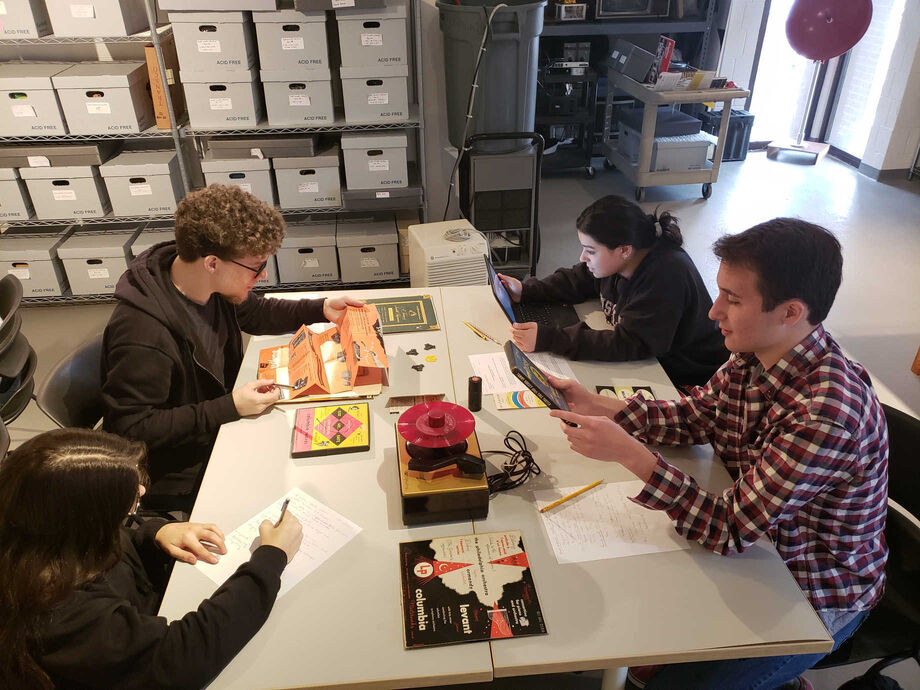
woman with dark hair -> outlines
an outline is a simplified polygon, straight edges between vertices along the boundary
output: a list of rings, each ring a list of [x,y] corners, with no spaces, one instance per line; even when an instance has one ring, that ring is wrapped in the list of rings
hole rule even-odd
[[[262,546],[197,610],[171,623],[156,615],[170,557],[189,563],[198,561],[217,562],[216,553],[226,553],[223,534],[215,525],[147,520],[133,533],[121,527],[144,491],[145,445],[103,432],[80,429],[60,429],[36,436],[11,452],[0,464],[0,688],[99,687],[138,688],[192,688],[205,686],[242,648],[266,621],[280,586],[280,574],[299,547],[302,535],[300,522],[288,511],[278,527],[265,520],[260,527]]]
[[[575,222],[582,250],[580,263],[571,268],[561,268],[545,279],[529,278],[522,282],[510,276],[498,274],[514,301],[578,303],[599,296],[607,322],[613,326],[613,330],[594,330],[582,322],[565,328],[527,323],[512,324],[512,339],[524,352],[549,351],[574,359],[621,361],[657,357],[675,386],[703,385],[729,357],[717,325],[707,317],[713,303],[691,258],[682,248],[682,236],[676,218],[669,213],[647,214],[637,205],[619,196],[609,194],[588,206]]]

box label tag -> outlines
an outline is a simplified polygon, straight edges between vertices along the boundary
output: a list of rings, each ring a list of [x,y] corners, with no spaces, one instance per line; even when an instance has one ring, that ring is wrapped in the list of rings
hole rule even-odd
[[[0,1],[0,15],[5,15],[7,14],[7,10],[5,4],[6,3],[1,0]]]
[[[390,198],[390,192],[388,191],[377,191],[375,195],[376,198]]]
[[[94,4],[70,4],[70,13],[73,18],[95,18]]]
[[[106,268],[92,268],[87,270],[89,279],[109,279],[109,270]]]
[[[48,158],[44,156],[28,156],[27,159],[30,167],[50,167],[50,162]]]
[[[308,95],[300,94],[289,94],[288,98],[289,102],[289,106],[310,106],[311,104],[310,98]]]
[[[111,114],[111,108],[109,102],[86,102],[86,107],[88,114]]]
[[[361,33],[361,42],[362,46],[383,46],[383,37],[382,33]]]
[[[376,258],[368,257],[362,257],[360,261],[361,268],[376,268],[380,266],[379,262]]]
[[[316,182],[307,182],[303,183],[298,183],[298,193],[311,193],[315,194],[319,192],[318,183]]]
[[[332,5],[333,9],[348,8],[356,6],[354,0],[332,0]]]
[[[296,37],[281,37],[281,46],[282,50],[304,50],[304,41],[303,37],[298,36]]]
[[[303,258],[302,264],[302,268],[319,268],[319,260],[313,257]]]
[[[260,148],[255,147],[250,149],[250,155],[258,159],[264,159],[264,154]]]
[[[251,183],[240,183],[235,186],[237,186],[243,191],[248,193],[252,193],[252,187]]]
[[[53,199],[56,201],[76,201],[76,193],[74,190],[66,189],[53,189],[52,191]]]
[[[139,184],[129,184],[129,191],[131,196],[153,195],[151,184],[147,183],[141,183]]]
[[[220,97],[218,98],[209,98],[210,110],[232,110],[232,99],[227,97]]]
[[[374,92],[368,94],[367,101],[368,105],[377,105],[388,104],[389,100],[388,96],[388,92]]]
[[[389,171],[389,160],[368,160],[368,171]]]
[[[21,280],[29,280],[31,276],[29,268],[9,268],[7,273],[15,276]]]
[[[15,104],[11,106],[11,110],[14,117],[35,117],[37,116],[33,106],[22,104],[17,105]]]
[[[216,39],[197,39],[197,46],[198,52],[207,53],[221,53],[221,48],[220,41]]]

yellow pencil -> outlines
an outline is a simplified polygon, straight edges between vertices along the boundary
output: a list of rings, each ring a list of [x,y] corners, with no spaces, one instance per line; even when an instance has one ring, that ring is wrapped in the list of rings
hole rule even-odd
[[[540,509],[540,512],[543,513],[566,502],[575,497],[597,486],[602,483],[602,480],[598,480],[580,489],[551,503]]]
[[[491,341],[496,344],[501,345],[498,341],[481,330],[468,321],[463,321],[463,323],[473,331],[476,335],[482,339]]]

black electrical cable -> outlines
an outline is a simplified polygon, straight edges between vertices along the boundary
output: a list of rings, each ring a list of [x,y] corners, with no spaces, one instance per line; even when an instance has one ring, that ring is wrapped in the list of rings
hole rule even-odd
[[[504,445],[509,450],[483,450],[482,455],[503,455],[506,459],[501,464],[501,472],[487,476],[490,494],[515,488],[523,484],[533,476],[539,475],[542,471],[527,448],[526,442],[521,433],[515,430],[510,430],[504,438]]]

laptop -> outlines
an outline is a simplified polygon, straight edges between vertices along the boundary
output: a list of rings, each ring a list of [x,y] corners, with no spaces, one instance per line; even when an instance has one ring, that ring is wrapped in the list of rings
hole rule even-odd
[[[539,325],[565,327],[575,324],[581,320],[573,306],[569,304],[541,302],[515,303],[499,278],[490,260],[486,257],[486,263],[493,294],[495,298],[509,322],[518,323],[535,322]]]

